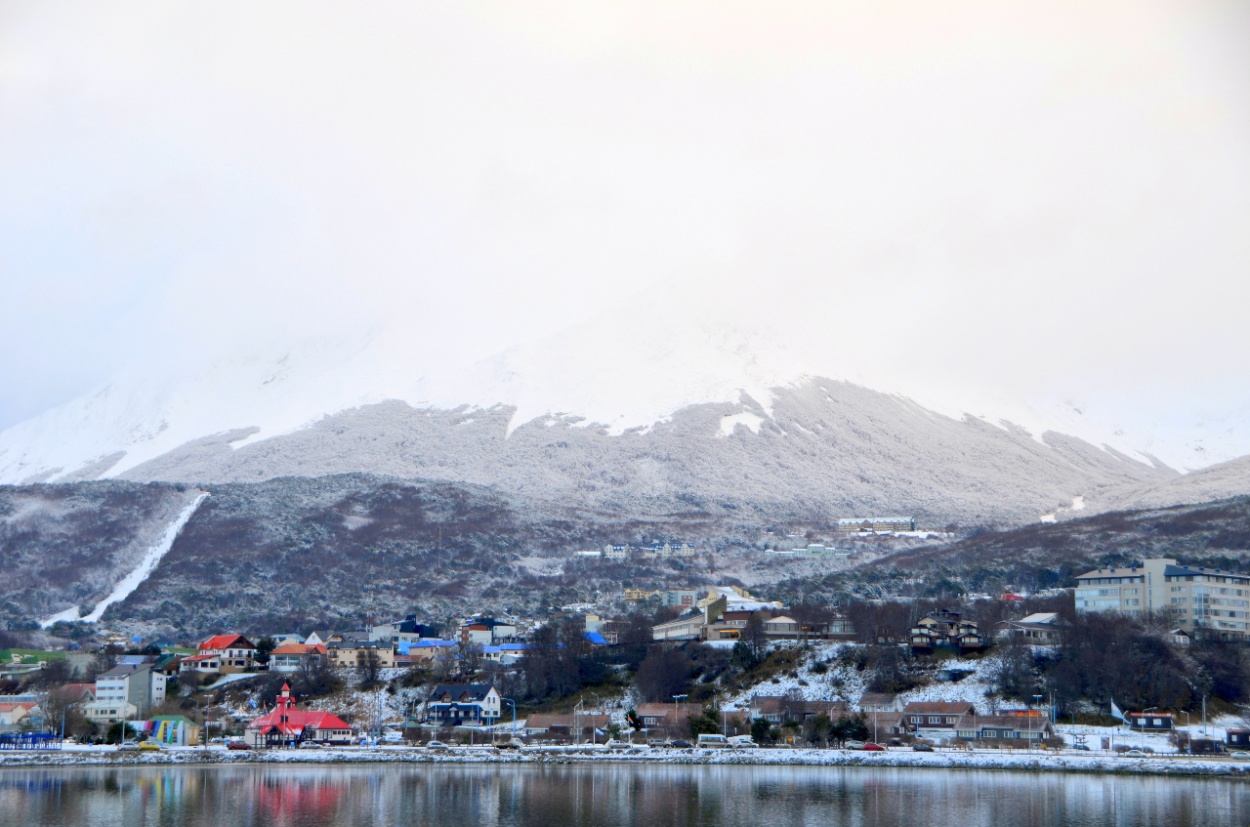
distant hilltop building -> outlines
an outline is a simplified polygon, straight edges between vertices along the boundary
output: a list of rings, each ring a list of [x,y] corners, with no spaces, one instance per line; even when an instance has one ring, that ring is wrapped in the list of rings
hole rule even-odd
[[[688,543],[664,543],[654,542],[647,546],[636,548],[627,544],[606,545],[600,549],[590,549],[574,551],[574,557],[581,559],[592,559],[625,560],[635,555],[645,558],[690,557],[695,555],[695,547]]]
[[[848,533],[877,533],[915,531],[915,522],[914,517],[894,516],[889,517],[845,518],[838,520],[838,531]]]

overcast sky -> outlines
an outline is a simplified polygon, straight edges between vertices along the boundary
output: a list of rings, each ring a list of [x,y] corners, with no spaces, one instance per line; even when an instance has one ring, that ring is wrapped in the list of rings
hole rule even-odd
[[[162,3],[0,3],[0,429],[88,391],[136,360],[191,358],[226,347],[371,326],[402,331],[418,361],[470,361],[601,312],[642,291],[671,290],[697,314],[711,297],[725,317],[752,320],[829,355],[831,375],[908,369],[1029,394],[1094,394],[1170,416],[1191,408],[1226,414],[1250,403],[1250,273],[1250,5],[1243,2],[1122,2],[516,3]]]

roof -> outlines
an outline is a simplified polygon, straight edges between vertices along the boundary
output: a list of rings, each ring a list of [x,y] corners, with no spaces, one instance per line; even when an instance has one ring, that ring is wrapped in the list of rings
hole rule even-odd
[[[600,632],[584,632],[583,636],[587,641],[593,645],[606,645],[607,642]]]
[[[1058,614],[1053,612],[1043,612],[1029,615],[1016,622],[1023,624],[1036,624],[1043,625],[1056,623],[1058,620]]]
[[[151,668],[151,664],[143,663],[141,664],[120,664],[97,676],[97,681],[101,678],[113,678],[128,677],[142,670],[146,670]]]
[[[256,648],[251,642],[241,635],[235,634],[225,634],[212,637],[200,644],[199,650],[218,650],[247,648],[252,649]]]
[[[969,714],[961,717],[956,726],[957,729],[980,729],[986,727],[1024,731],[1035,731],[1044,730],[1051,725],[1045,718],[1015,715],[995,715],[981,716],[974,714]]]
[[[527,716],[525,723],[526,729],[544,729],[563,728],[572,729],[574,725],[572,713],[537,713]],[[611,719],[609,715],[597,714],[577,714],[577,726],[582,729],[591,727],[603,729],[611,725]]]
[[[321,730],[351,730],[350,725],[331,713],[324,711],[312,711],[300,710],[293,707],[285,709],[279,707],[255,719],[248,725],[248,729],[259,730],[263,732],[276,732],[284,734],[299,735],[306,729]]]
[[[968,714],[975,712],[974,704],[967,702],[910,702],[904,706],[903,714]]]
[[[492,688],[494,684],[457,684],[437,685],[429,696],[429,701],[436,702],[446,698],[453,702],[473,702],[483,700]]]
[[[288,643],[275,648],[270,655],[293,655],[326,654],[327,652],[326,647],[319,644]]]

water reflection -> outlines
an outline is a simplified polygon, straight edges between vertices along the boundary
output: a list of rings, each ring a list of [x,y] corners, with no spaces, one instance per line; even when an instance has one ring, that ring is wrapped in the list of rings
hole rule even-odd
[[[840,825],[917,827],[942,824],[976,827],[1075,825],[1081,826],[1242,824],[1250,817],[1250,785],[1236,781],[900,769],[664,766],[459,766],[451,765],[320,767],[276,766],[128,768],[0,771],[0,827],[173,827],[346,827],[350,825],[435,825],[455,827],[563,827],[567,825],[716,825],[720,827],[771,827],[775,825]]]

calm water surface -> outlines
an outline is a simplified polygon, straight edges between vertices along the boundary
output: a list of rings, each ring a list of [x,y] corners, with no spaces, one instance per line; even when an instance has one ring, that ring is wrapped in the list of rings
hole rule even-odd
[[[1035,825],[1078,825],[1082,827],[1250,825],[1250,783],[1235,781],[874,768],[655,766],[415,766],[292,767],[270,766],[0,770],[0,827],[347,827],[351,825],[439,825],[443,827],[563,827],[567,825],[715,825],[719,827],[771,827],[775,825],[850,825],[857,827],[1031,827]]]

